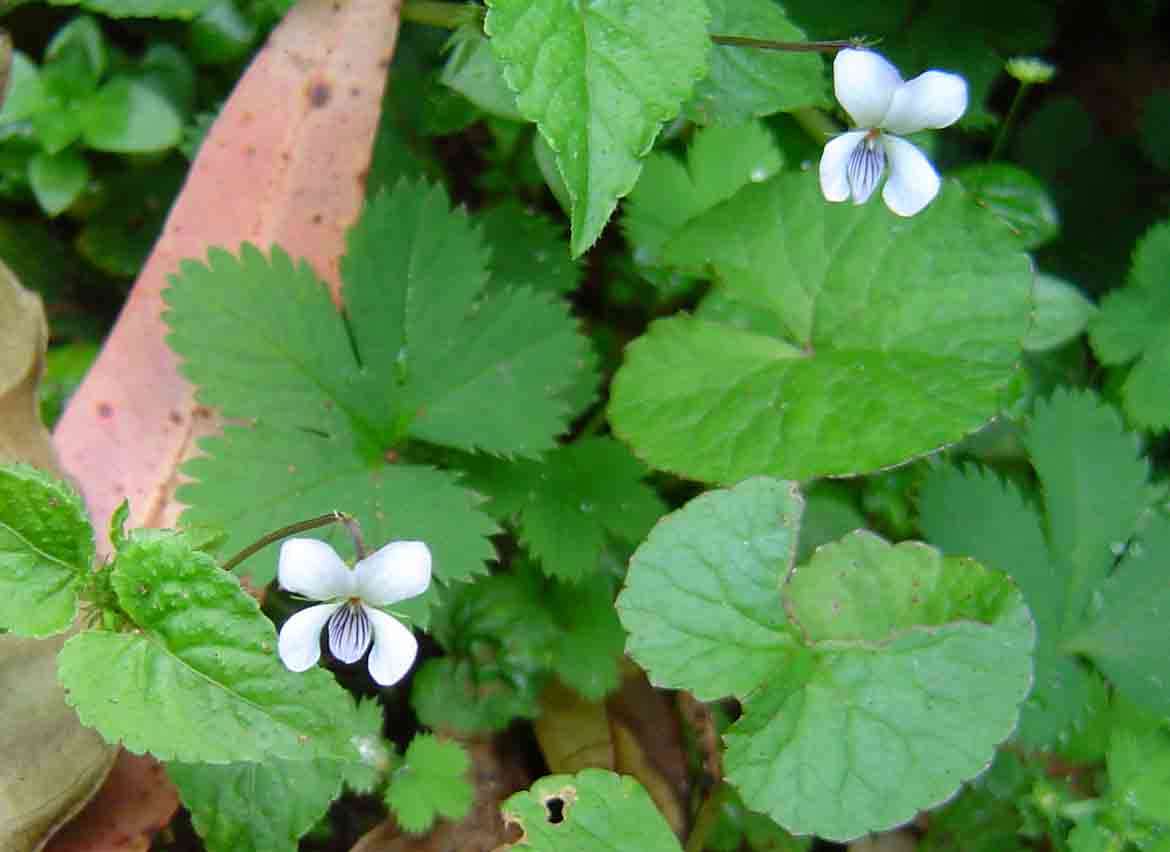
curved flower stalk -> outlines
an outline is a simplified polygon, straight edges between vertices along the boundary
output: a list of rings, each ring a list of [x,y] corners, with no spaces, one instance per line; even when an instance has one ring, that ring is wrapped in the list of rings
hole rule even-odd
[[[868,50],[846,49],[839,52],[834,60],[834,89],[837,98],[858,128],[835,137],[825,147],[820,164],[821,189],[827,201],[838,202],[851,198],[855,204],[865,204],[880,183],[888,165],[890,174],[881,194],[889,209],[900,216],[913,216],[930,203],[939,191],[940,179],[932,164],[918,148],[899,136],[927,129],[939,129],[955,123],[967,109],[968,97],[966,80],[958,75],[932,69],[908,81],[903,81],[897,69],[879,54]]]
[[[358,661],[373,644],[368,663],[371,676],[379,685],[390,686],[403,678],[417,657],[418,643],[410,629],[380,608],[423,594],[431,581],[431,554],[425,543],[416,541],[394,541],[361,560],[351,570],[328,544],[318,540],[297,538],[284,541],[279,554],[278,581],[283,589],[323,603],[298,611],[284,623],[279,635],[278,648],[280,659],[291,671],[302,672],[316,664],[320,656],[320,632],[327,628],[331,653],[345,664]]]

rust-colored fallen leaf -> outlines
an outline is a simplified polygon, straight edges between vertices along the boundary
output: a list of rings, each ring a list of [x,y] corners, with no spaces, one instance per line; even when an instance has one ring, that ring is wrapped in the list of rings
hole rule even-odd
[[[53,852],[91,852],[96,849],[122,852],[145,852],[149,849],[153,836],[169,822],[176,806],[173,790],[165,777],[163,767],[152,759],[121,751],[111,772],[98,794],[87,806],[84,818],[75,820],[65,826],[53,839],[49,848]]]
[[[500,803],[512,794],[529,786],[534,778],[515,757],[516,750],[504,748],[495,740],[464,742],[470,753],[476,796],[472,809],[466,818],[457,823],[441,821],[427,834],[413,835],[402,831],[391,817],[360,839],[350,852],[490,852],[505,843],[517,841],[520,831],[506,826],[499,810]]]
[[[37,389],[44,366],[44,355],[48,340],[48,330],[42,305],[38,296],[22,287],[8,267],[0,261],[0,460],[18,460],[45,470],[59,472],[48,432],[41,422],[38,410]]]
[[[97,361],[65,411],[54,437],[63,466],[79,485],[99,536],[99,550],[107,551],[106,520],[125,497],[131,502],[130,526],[173,526],[180,510],[173,498],[180,464],[195,452],[195,440],[219,428],[214,414],[195,403],[191,386],[176,372],[177,359],[165,344],[162,292],[182,258],[202,258],[213,244],[235,249],[245,240],[265,248],[278,243],[295,256],[305,257],[320,275],[336,287],[345,231],[358,217],[385,80],[397,33],[400,0],[302,0],[288,15],[247,70],[205,140],[158,241]],[[150,761],[134,760],[111,779],[111,801],[127,802],[137,784],[148,782],[156,788],[146,800],[136,802],[141,838],[171,818],[178,798]],[[96,831],[110,817],[95,805],[81,813],[76,831],[78,852],[108,852],[125,849]]]

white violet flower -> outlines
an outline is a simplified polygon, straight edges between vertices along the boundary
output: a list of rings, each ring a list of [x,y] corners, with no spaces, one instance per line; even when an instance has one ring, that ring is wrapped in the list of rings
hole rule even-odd
[[[899,135],[949,126],[958,120],[966,110],[968,99],[966,80],[958,75],[932,69],[908,81],[903,81],[897,69],[879,54],[868,50],[843,49],[834,60],[834,89],[837,98],[858,128],[833,138],[825,147],[820,164],[821,189],[827,201],[840,202],[852,197],[854,204],[865,204],[879,184],[888,164],[890,174],[881,196],[890,210],[901,216],[913,216],[930,203],[939,192],[940,178],[925,154]]]
[[[418,643],[410,629],[380,608],[423,594],[431,581],[431,554],[425,542],[396,540],[357,562],[352,571],[329,545],[316,539],[297,539],[285,540],[279,552],[278,583],[288,591],[323,603],[299,611],[285,622],[279,634],[278,653],[286,668],[299,673],[315,665],[320,657],[320,632],[327,627],[331,654],[344,663],[359,661],[373,642],[368,664],[371,677],[382,686],[390,686],[404,677],[417,657]]]

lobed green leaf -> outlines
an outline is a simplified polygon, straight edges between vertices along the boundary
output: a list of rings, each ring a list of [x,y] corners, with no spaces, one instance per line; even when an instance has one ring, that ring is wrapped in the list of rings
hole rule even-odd
[[[471,764],[469,756],[460,744],[452,740],[441,740],[430,734],[420,734],[415,736],[406,750],[403,764],[393,773],[385,795],[386,804],[393,811],[397,822],[409,833],[423,833],[440,817],[451,820],[459,820],[466,816],[474,800],[474,790],[467,777]]]
[[[801,504],[792,484],[758,477],[729,490],[705,493],[660,523],[636,553],[617,609],[631,635],[628,650],[659,685],[691,689],[701,700],[733,694],[744,703],[744,714],[726,734],[726,775],[750,808],[768,815],[790,831],[841,841],[906,822],[920,809],[940,803],[987,765],[997,744],[1010,735],[1031,682],[1032,621],[1018,591],[1004,577],[967,560],[947,558],[917,541],[893,546],[862,530],[817,550],[808,564],[792,571]]]
[[[510,464],[483,458],[470,460],[470,485],[491,498],[485,509],[501,520],[517,516],[521,539],[548,575],[576,581],[596,572],[608,534],[634,545],[642,539],[666,507],[642,480],[648,471],[619,443],[608,437],[584,439],[555,449],[541,461],[523,461]]]

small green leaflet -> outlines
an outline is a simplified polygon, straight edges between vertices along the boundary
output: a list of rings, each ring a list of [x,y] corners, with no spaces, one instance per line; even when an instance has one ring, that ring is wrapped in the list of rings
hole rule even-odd
[[[572,581],[596,573],[609,534],[632,546],[640,542],[656,520],[667,510],[664,504],[642,480],[648,471],[622,445],[608,437],[595,437],[559,447],[540,461],[505,463],[485,457],[469,460],[470,485],[491,498],[485,509],[501,521],[517,516],[520,538],[548,575]]]
[[[703,0],[619,0],[604,4],[581,4],[568,0],[490,0],[485,26],[492,48],[516,97],[519,111],[537,125],[553,151],[571,197],[572,255],[581,255],[596,241],[620,197],[626,195],[636,182],[643,157],[651,147],[662,123],[674,117],[705,69],[709,45],[706,27],[708,14]]]
[[[297,852],[299,839],[318,822],[341,791],[342,782],[341,763],[325,760],[287,761],[269,759],[262,763],[235,763],[224,765],[196,764],[171,762],[166,765],[167,774],[178,789],[183,804],[191,813],[192,821],[208,852]]]
[[[1063,280],[1047,274],[1037,274],[1033,292],[1035,307],[1032,325],[1023,343],[1024,349],[1030,352],[1045,351],[1061,346],[1081,334],[1097,311],[1097,307],[1075,286]]]
[[[517,718],[536,718],[539,714],[538,696],[540,683],[523,677],[511,677],[500,667],[479,665],[471,660],[451,656],[428,660],[417,668],[412,680],[410,703],[422,724],[469,735],[500,731]]]
[[[130,632],[86,631],[68,640],[58,658],[59,676],[82,722],[136,753],[149,752],[161,760],[222,764],[271,760],[351,759],[354,751],[349,739],[355,724],[353,702],[328,672],[317,668],[298,675],[287,670],[276,656],[276,632],[251,596],[207,555],[194,549],[180,534],[164,531],[137,531],[107,569],[119,604],[138,628]]]
[[[1036,685],[1022,715],[1020,737],[1031,746],[1047,747],[1083,717],[1090,702],[1089,675],[1073,655],[1086,654],[1125,694],[1159,712],[1170,712],[1170,700],[1163,685],[1170,677],[1164,646],[1165,616],[1170,610],[1170,595],[1159,560],[1170,550],[1170,521],[1154,517],[1138,542],[1126,547],[1150,498],[1147,488],[1148,469],[1133,436],[1125,432],[1116,413],[1087,394],[1062,391],[1038,405],[1024,440],[1044,491],[1043,513],[1024,500],[1016,488],[978,469],[939,468],[928,476],[920,492],[921,526],[928,540],[950,553],[968,555],[1012,575],[1024,594],[1037,622]]]
[[[1156,715],[1146,713],[1123,702],[1116,702],[1113,711],[1114,720],[1107,757],[1109,785],[1109,797],[1122,812],[1157,825],[1170,826],[1170,736],[1162,714]]]
[[[703,701],[733,695],[744,704],[744,715],[726,732],[726,776],[751,809],[764,813],[791,832],[842,841],[895,826],[950,797],[958,787],[984,769],[998,744],[1010,735],[1031,682],[1032,621],[1018,591],[1005,577],[968,560],[945,557],[918,541],[891,545],[870,532],[858,531],[817,550],[808,564],[792,571],[803,501],[792,483],[757,477],[730,489],[705,493],[659,523],[634,555],[617,610],[631,638],[626,649],[660,687],[689,689]]]
[[[1032,250],[1057,237],[1060,229],[1059,215],[1056,206],[1043,182],[1026,170],[1008,163],[994,162],[967,166],[953,174],[973,195],[976,199],[1007,224],[1019,240],[1022,248]]]
[[[514,121],[524,121],[516,105],[516,98],[504,79],[503,72],[486,38],[478,25],[463,26],[452,35],[448,59],[439,77],[439,82],[460,93],[479,108],[490,114]]]
[[[980,207],[958,186],[950,182],[927,210],[910,220],[897,218],[878,203],[861,207],[825,203],[814,174],[781,174],[764,183],[745,185],[735,196],[693,220],[663,246],[663,260],[686,270],[711,269],[733,297],[772,310],[786,326],[766,336],[682,315],[658,321],[629,347],[613,384],[609,415],[615,432],[649,465],[706,482],[731,482],[760,473],[797,478],[858,473],[897,464],[963,438],[997,412],[1014,373],[1030,318],[1031,265],[1005,226]]]
[[[95,555],[93,536],[80,497],[68,486],[32,467],[18,465],[0,465],[0,626],[20,636],[42,638],[67,630],[74,621],[78,604],[78,589],[92,568]]]
[[[442,189],[401,182],[393,193],[375,198],[349,235],[348,252],[342,262],[346,313],[336,311],[326,288],[303,262],[296,265],[278,248],[268,257],[246,245],[238,258],[217,249],[209,253],[209,266],[186,261],[166,294],[171,346],[184,357],[183,372],[198,385],[200,399],[252,425],[231,427],[202,445],[207,453],[184,468],[196,481],[179,495],[190,507],[183,522],[220,526],[230,533],[223,552],[238,550],[272,528],[338,508],[355,514],[371,544],[405,538],[426,540],[434,552],[436,578],[445,583],[482,571],[496,527],[478,508],[480,497],[460,486],[456,475],[413,462],[418,441],[505,455],[534,456],[552,447],[571,417],[569,398],[591,383],[592,355],[563,301],[525,288],[486,292],[488,249],[464,213],[452,210]],[[248,567],[257,582],[270,580],[274,565],[253,560]],[[418,619],[425,615],[426,602],[403,610]]]
[[[1165,379],[1170,368],[1170,290],[1167,286],[1170,263],[1170,222],[1162,222],[1151,228],[1137,245],[1126,286],[1107,294],[1090,326],[1090,338],[1095,354],[1105,365],[1118,366],[1132,363],[1121,389],[1125,412],[1141,428],[1160,430],[1170,429],[1170,386]]]
[[[586,769],[574,775],[551,775],[540,779],[528,790],[513,795],[502,804],[501,811],[506,822],[520,827],[524,838],[504,849],[533,852],[681,852],[681,847],[666,821],[643,786],[634,778],[599,769]]]
[[[403,764],[392,774],[385,796],[386,805],[392,810],[399,825],[408,832],[419,833],[428,830],[437,818],[460,820],[469,812],[474,798],[474,790],[468,778],[470,759],[464,748],[457,741],[441,740],[430,734],[419,734],[414,737],[406,751]]]
[[[729,127],[719,126],[699,129],[688,148],[685,164],[668,152],[654,152],[647,157],[643,171],[623,210],[622,226],[627,237],[635,246],[636,258],[641,264],[660,264],[663,246],[687,223],[732,197],[745,185],[765,181],[779,171],[784,161],[771,132],[758,121]]]
[[[823,59],[817,53],[780,51],[728,45],[715,45],[712,49],[708,74],[696,85],[695,96],[685,108],[687,116],[702,124],[720,123],[729,124],[804,107],[829,105],[828,77]],[[785,42],[805,41],[805,33],[788,19],[781,6],[772,0],[706,0],[712,16],[708,28],[712,35],[738,35]]]

